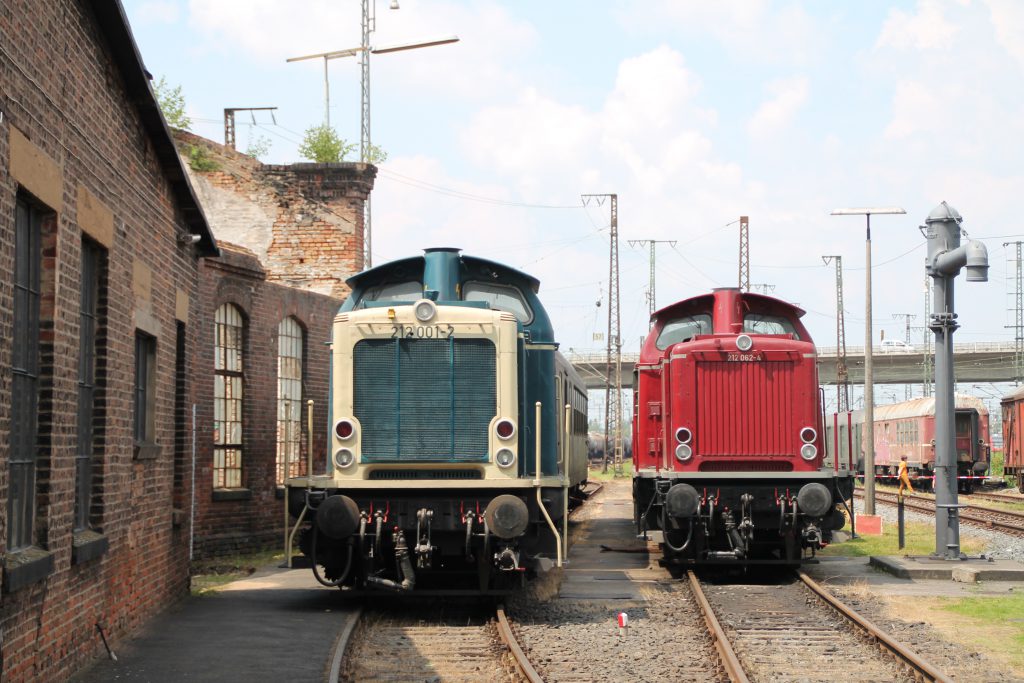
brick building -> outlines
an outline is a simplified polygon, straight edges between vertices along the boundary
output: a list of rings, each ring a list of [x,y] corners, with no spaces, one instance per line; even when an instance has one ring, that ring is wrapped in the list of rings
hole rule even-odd
[[[188,523],[174,502],[188,499],[189,381],[200,336],[199,260],[219,253],[153,96],[121,5],[107,0],[8,0],[0,11],[0,500],[0,551],[4,568],[0,608],[0,677],[5,681],[64,680],[101,647],[98,627],[115,640],[184,594],[188,585]]]
[[[283,544],[283,477],[306,474],[309,435],[306,402],[314,400],[314,472],[325,468],[330,348],[324,344],[330,340],[332,320],[348,290],[344,281],[362,268],[363,206],[372,188],[376,168],[359,163],[268,165],[189,132],[174,131],[184,157],[198,148],[207,171],[189,170],[196,192],[223,252],[220,258],[206,259],[201,266],[199,328],[202,332],[193,378],[196,400],[196,480],[194,501],[181,501],[182,508],[194,509],[196,556],[220,555]]]

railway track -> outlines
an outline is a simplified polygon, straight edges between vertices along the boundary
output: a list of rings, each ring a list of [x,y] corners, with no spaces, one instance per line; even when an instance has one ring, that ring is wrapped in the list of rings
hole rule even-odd
[[[967,504],[960,508],[959,517],[961,522],[989,529],[997,530],[1010,535],[1024,537],[1024,513],[1002,510],[986,507]],[[932,515],[935,513],[935,504],[933,499],[915,495],[904,496],[904,505],[905,509]],[[876,501],[893,506],[897,505],[899,496],[894,493],[875,490]],[[863,497],[863,493],[859,490],[854,494],[859,497]]]
[[[723,667],[730,681],[741,683],[752,681],[947,681],[951,680],[934,666],[861,616],[803,573],[798,571],[799,580],[788,584],[757,585],[749,584],[714,585],[701,582],[693,572],[689,572],[689,585],[703,614]]]
[[[401,616],[374,611],[356,617],[359,623],[342,634],[337,645],[330,680],[369,683],[387,682],[488,683],[515,681],[543,683],[518,641],[501,605],[491,612],[473,607],[436,606],[405,611]]]

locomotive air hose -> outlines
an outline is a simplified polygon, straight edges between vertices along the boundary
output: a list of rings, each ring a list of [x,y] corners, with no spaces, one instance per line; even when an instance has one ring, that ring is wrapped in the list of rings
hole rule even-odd
[[[692,538],[693,526],[693,522],[692,517],[689,521],[688,531],[686,539],[682,546],[674,546],[669,539],[668,533],[667,514],[663,505],[662,510],[662,529],[664,542],[669,549],[677,553],[681,553],[686,550]]]
[[[316,528],[312,528],[313,536],[311,543],[311,559],[313,572],[316,579],[319,583],[327,587],[338,587],[346,580],[351,569],[353,556],[353,547],[352,538],[349,539],[347,556],[345,566],[341,576],[334,581],[330,581],[322,577],[318,569],[317,556],[316,549],[319,532]]]

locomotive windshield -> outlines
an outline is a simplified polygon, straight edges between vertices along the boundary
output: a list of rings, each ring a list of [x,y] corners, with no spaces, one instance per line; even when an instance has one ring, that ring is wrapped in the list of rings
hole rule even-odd
[[[698,334],[712,334],[712,318],[710,314],[702,313],[674,319],[667,322],[663,327],[656,341],[656,346],[659,350],[663,350],[676,343],[687,341]]]
[[[486,302],[490,308],[512,313],[519,321],[525,324],[531,322],[533,314],[520,290],[514,287],[480,282],[466,282],[463,287],[463,300],[468,301],[479,301]]]
[[[423,297],[423,285],[418,281],[407,281],[405,282],[390,282],[367,288],[361,297],[361,301],[414,301]]]
[[[744,317],[743,332],[750,334],[777,335],[790,334],[796,339],[800,338],[798,332],[790,319],[785,316],[779,315],[755,313],[747,313]]]

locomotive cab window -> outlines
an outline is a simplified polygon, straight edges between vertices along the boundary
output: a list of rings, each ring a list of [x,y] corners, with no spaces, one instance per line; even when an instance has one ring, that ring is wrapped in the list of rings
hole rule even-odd
[[[775,335],[791,335],[795,340],[800,338],[792,321],[785,316],[779,315],[756,313],[748,313],[744,315],[743,332],[750,334]]]
[[[656,346],[659,350],[663,350],[674,344],[687,341],[699,334],[712,334],[712,318],[710,314],[701,313],[670,320],[664,325],[656,341]]]
[[[380,302],[401,301],[416,301],[423,297],[423,284],[418,281],[408,281],[404,282],[386,283],[367,288],[363,293],[360,302],[376,301]]]
[[[526,324],[532,321],[533,314],[521,291],[517,288],[511,286],[477,282],[466,282],[463,287],[463,300],[468,301],[482,301],[487,303],[490,308],[512,313],[520,322]]]

